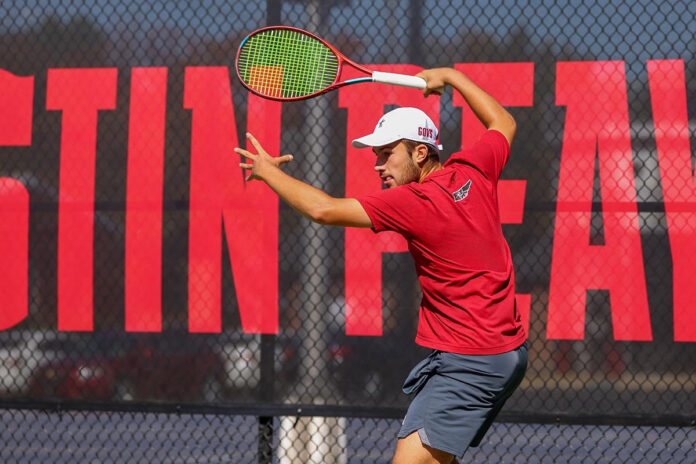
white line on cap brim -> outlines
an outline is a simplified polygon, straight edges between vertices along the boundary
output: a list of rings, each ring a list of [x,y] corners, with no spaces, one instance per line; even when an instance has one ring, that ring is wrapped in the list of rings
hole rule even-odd
[[[398,140],[404,139],[400,136],[391,137],[384,139],[379,139],[372,134],[369,135],[356,139],[352,141],[352,146],[356,148],[378,147],[388,145]]]

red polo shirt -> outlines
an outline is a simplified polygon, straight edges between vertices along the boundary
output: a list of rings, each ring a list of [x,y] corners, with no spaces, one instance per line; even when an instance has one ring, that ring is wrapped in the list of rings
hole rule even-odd
[[[473,147],[452,155],[443,168],[430,174],[423,183],[413,183],[377,192],[358,199],[370,218],[375,232],[394,231],[404,235],[414,260],[423,295],[420,309],[416,343],[429,348],[463,354],[498,354],[517,348],[527,338],[515,302],[513,263],[508,245],[502,233],[497,198],[497,182],[509,155],[509,144],[499,131],[488,130]]]

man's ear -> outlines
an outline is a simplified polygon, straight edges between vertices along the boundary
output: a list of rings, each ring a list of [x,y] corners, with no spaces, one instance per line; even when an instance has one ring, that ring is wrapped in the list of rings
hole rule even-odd
[[[428,157],[429,150],[427,146],[423,144],[418,144],[415,149],[415,160],[418,165],[422,165]]]

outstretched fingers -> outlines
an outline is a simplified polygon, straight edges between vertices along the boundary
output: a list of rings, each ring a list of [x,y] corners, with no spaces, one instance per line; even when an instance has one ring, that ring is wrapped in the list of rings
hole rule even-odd
[[[253,163],[247,161],[256,161],[259,156],[248,151],[238,147],[233,150],[245,158],[247,162],[240,162],[239,166],[243,169],[249,171],[249,175],[246,177],[246,181],[251,180],[253,175],[253,167],[254,167]]]
[[[250,152],[244,149],[237,147],[233,150],[237,153],[248,159],[253,160],[257,159],[258,155]]]
[[[289,162],[293,160],[293,155],[288,154],[277,157],[270,156],[252,134],[248,133],[246,135],[249,142],[254,148],[256,153],[237,147],[233,150],[245,159],[238,165],[242,168],[250,172],[246,180],[257,179],[263,179],[263,173],[273,167],[277,168],[281,165]]]
[[[286,154],[288,155],[284,155],[277,158],[278,160],[278,165],[284,164],[289,162],[293,160],[294,158],[292,154]]]
[[[262,152],[266,153],[265,152],[263,148],[259,142],[257,140],[251,133],[247,132],[246,135],[247,138],[251,143],[259,154]]]

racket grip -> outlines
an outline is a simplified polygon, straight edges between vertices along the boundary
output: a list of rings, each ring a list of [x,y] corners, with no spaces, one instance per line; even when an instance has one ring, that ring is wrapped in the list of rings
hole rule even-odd
[[[426,87],[426,83],[424,79],[414,76],[402,74],[384,72],[374,71],[372,74],[372,78],[373,82],[396,85],[414,88],[423,89]]]

